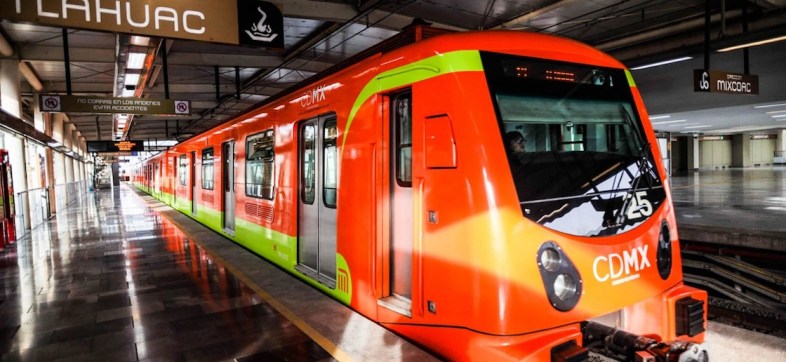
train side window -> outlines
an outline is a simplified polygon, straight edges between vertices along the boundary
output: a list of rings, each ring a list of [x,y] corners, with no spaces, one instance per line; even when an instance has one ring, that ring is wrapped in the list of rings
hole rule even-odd
[[[273,199],[274,149],[274,131],[271,129],[255,135],[248,137],[246,145],[246,195],[271,200]]]
[[[184,187],[187,183],[187,171],[188,163],[187,154],[186,156],[185,154],[180,156],[178,167],[179,184]]]
[[[411,187],[412,175],[412,128],[411,93],[406,93],[395,98],[393,102],[394,112],[394,120],[396,136],[396,178],[398,183],[404,187]]]
[[[302,131],[302,135],[303,139],[301,143],[303,148],[302,151],[301,164],[301,183],[303,186],[301,192],[301,198],[303,203],[311,205],[314,201],[315,195],[315,168],[316,164],[315,159],[315,127],[313,123],[310,123],[303,126]]]
[[[336,121],[334,117],[333,119],[326,120],[323,127],[323,166],[323,201],[327,207],[335,208],[337,200],[337,176],[338,172],[337,167],[337,154],[336,150],[337,130]]]
[[[214,190],[214,148],[209,148],[202,151],[202,162],[201,167],[202,185],[202,189],[209,190]]]

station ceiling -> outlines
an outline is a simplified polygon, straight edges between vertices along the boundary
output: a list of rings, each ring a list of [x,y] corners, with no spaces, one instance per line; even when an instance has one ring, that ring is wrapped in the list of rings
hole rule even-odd
[[[772,112],[786,110],[786,106],[755,108],[786,103],[786,41],[750,48],[751,73],[760,75],[760,96],[701,94],[692,92],[692,70],[703,68],[705,16],[706,0],[527,0],[458,0],[330,1],[286,0],[279,2],[284,18],[284,49],[257,48],[175,39],[151,38],[146,45],[136,45],[131,35],[67,29],[72,91],[74,95],[121,96],[125,75],[125,58],[133,50],[150,52],[153,66],[142,76],[134,91],[135,97],[165,99],[165,87],[162,56],[166,51],[169,99],[191,100],[192,114],[187,116],[137,115],[121,132],[112,115],[88,114],[69,114],[69,118],[87,140],[115,140],[119,131],[126,137],[160,142],[182,140],[216,125],[259,102],[397,33],[416,19],[422,19],[437,27],[460,31],[487,29],[511,29],[560,35],[587,43],[607,52],[633,67],[684,57],[693,59],[673,64],[633,71],[651,115],[661,115],[661,122],[686,121],[656,124],[656,129],[677,132],[736,132],[759,129],[786,128],[786,117],[782,127]],[[742,73],[742,50],[719,54],[716,50],[729,46],[786,35],[786,0],[711,0],[711,68]],[[12,46],[14,54],[1,57],[18,59],[26,64],[41,82],[41,89],[35,91],[28,81],[23,81],[23,102],[29,119],[34,94],[66,94],[63,30],[59,28],[2,20],[0,24],[0,33]],[[748,33],[742,33],[743,6],[747,13]]]

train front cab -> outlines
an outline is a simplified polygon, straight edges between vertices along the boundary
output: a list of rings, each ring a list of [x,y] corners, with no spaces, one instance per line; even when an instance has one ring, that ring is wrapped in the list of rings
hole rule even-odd
[[[631,75],[617,62],[592,50],[598,67],[572,63],[567,52],[553,60],[479,52],[482,71],[466,71],[424,79],[387,93],[383,106],[388,117],[390,163],[378,167],[390,172],[381,193],[390,192],[389,202],[380,208],[391,234],[381,248],[391,250],[384,275],[390,275],[389,285],[383,281],[378,321],[454,360],[581,360],[589,350],[620,359],[650,358],[665,360],[667,355],[706,360],[706,352],[702,346],[706,321],[706,292],[683,285],[675,218],[663,172],[653,133]],[[517,155],[502,145],[516,132],[525,139],[525,154]],[[395,247],[397,234],[414,235],[413,250]],[[410,108],[412,123],[401,122],[400,110]],[[603,321],[611,320],[614,328],[607,328],[595,319],[604,316]],[[411,135],[402,136],[401,130],[411,131]],[[396,270],[412,271],[397,276]]]

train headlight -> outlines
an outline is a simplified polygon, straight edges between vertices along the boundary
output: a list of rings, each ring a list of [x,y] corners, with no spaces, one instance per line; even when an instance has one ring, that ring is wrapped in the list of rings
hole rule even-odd
[[[574,308],[577,304],[582,292],[582,280],[575,266],[562,249],[555,243],[551,241],[547,241],[540,246],[536,259],[548,300],[555,309],[562,311],[568,311]]]
[[[577,285],[574,279],[570,275],[566,274],[559,274],[555,280],[553,286],[555,295],[562,300],[566,300],[572,297],[576,294],[577,290]]]
[[[561,259],[558,251],[552,248],[545,248],[540,254],[539,262],[542,267],[548,271],[552,272],[556,271],[559,267],[561,263]]]
[[[668,222],[664,220],[662,223],[659,236],[657,250],[657,266],[660,277],[665,280],[669,277],[672,267],[672,246]]]

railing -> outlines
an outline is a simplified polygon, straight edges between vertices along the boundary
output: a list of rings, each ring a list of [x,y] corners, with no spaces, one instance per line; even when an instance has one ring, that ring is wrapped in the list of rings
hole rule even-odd
[[[15,198],[15,226],[17,239],[22,238],[28,231],[37,227],[46,221],[51,215],[49,199],[49,188],[39,188],[16,193]],[[56,210],[61,211],[73,203],[85,197],[87,190],[87,181],[80,181],[67,184],[55,185]],[[29,215],[29,225],[27,224],[25,215]]]
[[[49,192],[48,188],[39,188],[16,193],[15,198],[15,226],[17,239],[25,235],[30,230],[35,228],[43,223],[49,216],[49,201],[48,203]],[[29,215],[29,226],[26,222],[25,215]]]

